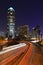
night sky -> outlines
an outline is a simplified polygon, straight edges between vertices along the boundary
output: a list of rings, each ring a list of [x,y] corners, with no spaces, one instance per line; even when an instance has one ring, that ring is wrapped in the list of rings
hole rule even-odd
[[[43,33],[43,2],[36,1],[36,2],[32,0],[28,1],[30,0],[0,0],[0,31],[6,31],[6,18],[7,10],[9,7],[13,7],[16,11],[16,26],[18,27],[20,25],[24,24],[28,24],[30,28],[31,31],[31,28],[37,26],[35,25],[40,25],[41,33]]]

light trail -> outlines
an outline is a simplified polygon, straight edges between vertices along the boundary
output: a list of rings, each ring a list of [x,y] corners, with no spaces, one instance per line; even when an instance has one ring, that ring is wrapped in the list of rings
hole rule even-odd
[[[33,40],[35,41],[30,41],[33,43],[41,42],[38,40]]]
[[[0,53],[0,55],[10,51],[15,50],[24,46],[26,46],[26,44],[25,43],[22,43],[15,45],[4,48],[3,49]]]

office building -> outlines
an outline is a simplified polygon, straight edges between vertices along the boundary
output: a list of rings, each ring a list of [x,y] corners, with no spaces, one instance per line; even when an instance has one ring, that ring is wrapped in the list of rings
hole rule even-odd
[[[29,37],[29,26],[27,25],[23,25],[18,28],[19,31],[19,35],[26,37]]]
[[[16,23],[15,15],[15,11],[11,6],[9,9],[8,7],[7,16],[7,36],[8,38],[12,37],[10,38],[15,38],[15,33],[16,35],[15,30],[16,32],[15,27],[15,21]]]

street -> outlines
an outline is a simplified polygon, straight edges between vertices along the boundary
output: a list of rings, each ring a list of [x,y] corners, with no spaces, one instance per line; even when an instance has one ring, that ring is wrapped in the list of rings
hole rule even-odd
[[[33,44],[32,43],[33,48],[31,56],[29,61],[27,65],[43,65],[43,47],[40,47],[40,46],[36,44],[37,45]]]
[[[42,48],[39,44],[28,43],[30,42],[24,41],[26,44],[26,46],[16,49],[12,51],[7,52],[6,54],[2,55],[2,58],[0,54],[0,57],[1,59],[0,60],[2,60],[0,64],[3,65],[43,65],[43,46]],[[30,44],[30,46],[28,45]],[[22,43],[21,42],[21,44],[22,44]],[[19,44],[19,46],[20,46],[20,45]]]

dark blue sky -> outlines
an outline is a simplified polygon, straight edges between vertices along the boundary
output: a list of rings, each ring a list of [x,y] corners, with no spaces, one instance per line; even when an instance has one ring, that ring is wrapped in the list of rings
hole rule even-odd
[[[43,2],[39,2],[38,0],[36,2],[32,0],[28,1],[30,0],[0,0],[0,30],[5,31],[6,29],[6,18],[7,10],[11,5],[16,11],[16,26],[18,26],[24,24],[28,24],[30,27],[30,29],[38,24],[40,25],[41,31],[43,34]]]

